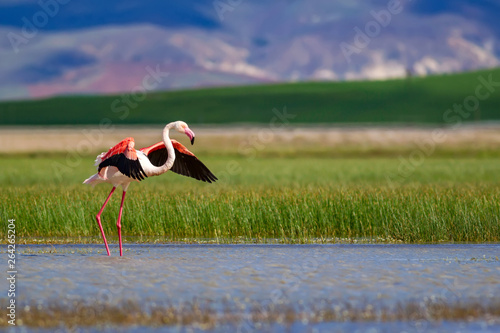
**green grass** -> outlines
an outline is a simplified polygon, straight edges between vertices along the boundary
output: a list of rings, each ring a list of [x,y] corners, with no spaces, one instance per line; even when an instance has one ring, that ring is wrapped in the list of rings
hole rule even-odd
[[[400,166],[400,160],[394,157],[352,158],[268,158],[260,157],[250,160],[240,157],[209,157],[202,160],[222,179],[214,184],[205,184],[173,173],[151,178],[130,187],[125,204],[123,224],[123,233],[127,241],[177,241],[262,242],[273,241],[291,243],[353,241],[355,240],[417,243],[436,242],[500,242],[500,157],[475,158],[449,157],[428,159],[406,178],[388,183],[387,176],[396,175]],[[110,189],[110,185],[100,185],[94,189],[79,183],[93,173],[92,158],[83,158],[67,169],[60,168],[67,163],[65,156],[55,154],[49,158],[39,157],[4,156],[0,161],[0,214],[2,219],[15,218],[18,238],[27,242],[54,241],[101,242],[95,216]],[[116,193],[103,214],[103,223],[108,239],[116,243],[116,224],[120,195]],[[236,163],[241,169],[233,176],[226,172],[229,163]],[[5,240],[5,227],[0,232],[1,239]]]
[[[145,100],[134,104],[130,107],[123,103],[120,96],[78,96],[60,97],[34,101],[13,101],[0,103],[0,124],[5,125],[99,124],[103,119],[108,119],[113,124],[162,124],[177,119],[181,119],[191,124],[216,124],[248,122],[269,124],[275,115],[272,110],[276,108],[281,111],[285,105],[288,113],[296,116],[288,121],[294,123],[400,123],[415,124],[425,123],[453,125],[460,122],[500,120],[500,89],[496,86],[489,97],[480,103],[478,110],[467,116],[452,114],[448,122],[442,117],[446,110],[452,108],[454,103],[462,104],[465,98],[475,94],[479,75],[486,79],[491,75],[494,82],[500,82],[500,68],[476,72],[398,80],[326,83],[303,83],[283,84],[149,93]],[[480,90],[483,94],[488,91]]]

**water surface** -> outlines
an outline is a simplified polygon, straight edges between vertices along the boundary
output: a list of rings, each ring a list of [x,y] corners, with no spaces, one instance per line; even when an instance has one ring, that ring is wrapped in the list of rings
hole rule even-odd
[[[387,322],[355,320],[307,322],[308,318],[290,323],[283,319],[260,326],[252,315],[255,311],[287,309],[302,313],[324,310],[353,311],[367,308],[374,311],[396,311],[400,306],[438,302],[442,304],[498,304],[500,292],[500,244],[478,245],[184,245],[148,245],[124,244],[124,257],[120,258],[116,247],[112,247],[112,257],[106,256],[103,245],[56,245],[52,246],[32,245],[18,246],[18,260],[17,301],[25,307],[43,309],[47,306],[68,308],[82,306],[97,307],[121,307],[128,302],[141,308],[146,313],[158,306],[193,310],[193,304],[209,309],[210,314],[219,317],[228,311],[241,315],[244,320],[218,324],[216,330],[231,331],[252,331],[259,328],[265,331],[351,331],[356,330],[405,331],[433,330],[500,331],[500,318],[487,318],[413,321],[407,318],[397,322]],[[179,331],[189,330],[214,329],[188,323],[170,327]],[[126,330],[149,331],[154,332],[159,328],[126,326]],[[89,331],[116,330],[117,326],[86,327]],[[0,279],[0,290],[7,290],[6,279]]]

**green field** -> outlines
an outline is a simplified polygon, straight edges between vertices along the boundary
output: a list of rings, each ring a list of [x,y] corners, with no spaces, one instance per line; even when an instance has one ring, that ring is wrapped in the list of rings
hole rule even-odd
[[[202,159],[221,179],[216,184],[205,184],[192,179],[169,173],[130,186],[124,210],[122,225],[125,242],[251,242],[307,243],[312,242],[395,242],[416,243],[439,242],[500,242],[500,157],[477,158],[436,156],[427,160],[405,178],[397,176],[401,161],[394,157],[325,158],[317,157],[254,158],[213,156]],[[29,157],[6,155],[0,161],[0,214],[3,219],[16,218],[19,241],[29,242],[101,242],[95,216],[110,189],[110,185],[102,184],[93,189],[80,183],[94,172],[92,157],[86,157],[69,169],[60,169],[67,162],[64,155],[53,154],[49,157]],[[108,241],[117,242],[116,221],[121,194],[115,194],[103,214],[103,222]],[[5,239],[5,229],[0,229],[1,240]]]
[[[144,100],[131,97],[128,103],[121,95],[111,96],[81,96],[59,97],[36,101],[0,102],[0,125],[18,125],[89,124],[96,125],[103,121],[115,124],[163,124],[176,119],[181,119],[191,124],[261,123],[268,124],[276,115],[271,111],[275,108],[282,111],[285,106],[288,113],[296,117],[287,119],[292,123],[359,123],[438,124],[453,125],[466,122],[500,120],[500,68],[477,72],[428,77],[382,81],[319,83],[301,83],[163,92],[148,93]],[[445,117],[445,112],[456,104],[462,104],[468,100],[474,112],[450,113]],[[480,89],[481,100],[478,105],[466,98],[477,94],[477,87],[481,85],[479,77],[494,83],[489,87]]]

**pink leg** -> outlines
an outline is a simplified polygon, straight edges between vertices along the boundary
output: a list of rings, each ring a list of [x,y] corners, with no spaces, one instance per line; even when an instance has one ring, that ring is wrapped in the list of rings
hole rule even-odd
[[[126,191],[123,191],[123,192],[120,209],[117,224],[118,233],[119,237],[120,255],[121,257],[122,255],[122,246],[121,227],[121,220],[123,208],[124,201],[126,193]]]
[[[105,207],[114,191],[115,191],[116,187],[113,187],[111,191],[97,215],[96,218],[101,232],[104,242],[107,252],[108,256],[110,256],[110,253],[108,245],[103,229],[101,222],[101,215]]]

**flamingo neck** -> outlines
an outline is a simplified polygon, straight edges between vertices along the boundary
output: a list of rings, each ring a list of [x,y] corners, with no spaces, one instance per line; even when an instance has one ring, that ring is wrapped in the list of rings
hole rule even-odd
[[[175,122],[166,125],[163,131],[163,141],[166,147],[168,153],[168,157],[166,162],[165,163],[162,167],[164,168],[164,172],[165,172],[171,169],[174,163],[175,159],[175,151],[170,138],[169,137],[169,132],[171,128],[175,126]]]
[[[153,176],[162,174],[166,172],[171,169],[175,161],[175,151],[171,141],[169,137],[169,133],[170,129],[174,127],[176,123],[174,122],[166,125],[164,129],[163,128],[162,138],[168,153],[168,157],[165,163],[158,167],[151,165],[148,168],[148,176]]]

